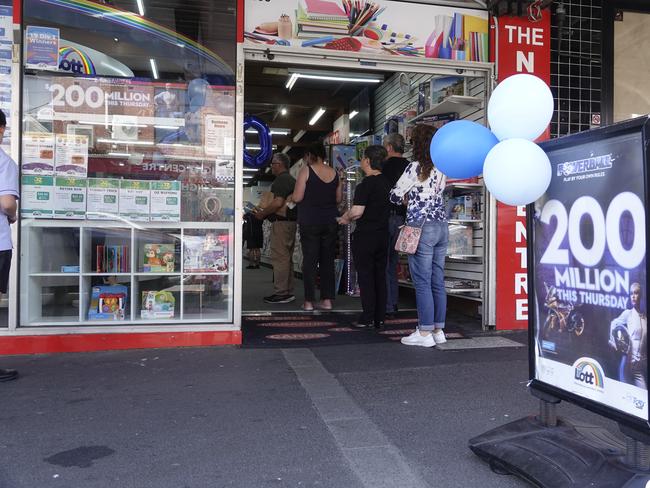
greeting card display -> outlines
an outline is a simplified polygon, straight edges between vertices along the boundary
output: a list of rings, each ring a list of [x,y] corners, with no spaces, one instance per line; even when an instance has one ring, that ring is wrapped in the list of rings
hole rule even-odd
[[[228,237],[225,235],[216,235],[212,233],[207,233],[206,235],[198,236],[184,236],[184,254],[183,267],[185,273],[220,272],[226,272],[228,269]]]

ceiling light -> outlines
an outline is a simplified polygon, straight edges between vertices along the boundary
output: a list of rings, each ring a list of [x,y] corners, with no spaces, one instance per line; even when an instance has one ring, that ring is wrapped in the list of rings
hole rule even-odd
[[[289,129],[271,128],[269,132],[269,134],[274,135],[285,135],[285,136],[290,134],[291,130]],[[250,134],[256,134],[259,132],[258,131],[252,128],[247,128],[249,129],[246,129],[245,133]]]
[[[98,138],[97,141],[99,143],[117,144],[136,145],[154,145],[154,143],[149,141],[129,140],[108,139],[104,138]]]
[[[298,142],[300,139],[306,132],[305,130],[301,130],[294,136],[293,141],[294,143]]]
[[[299,78],[311,79],[331,81],[347,82],[362,83],[380,83],[382,80],[375,78],[362,78],[352,77],[338,76],[320,75],[298,74]]]
[[[359,112],[355,110],[353,110],[349,115],[349,120],[352,120]]]
[[[169,129],[178,130],[179,128],[179,126],[165,125],[154,125],[154,128],[161,129]]]
[[[130,157],[130,154],[128,153],[113,152],[109,152],[106,154],[110,156],[121,157]]]
[[[287,109],[283,107],[284,108],[281,108],[280,112],[283,116],[287,115]]]
[[[153,76],[154,79],[159,79],[158,72],[155,60],[152,58],[150,58],[150,63]]]
[[[256,168],[243,168],[243,171],[246,172],[256,172],[259,170]]]
[[[143,0],[136,0],[139,13],[140,16],[144,16],[145,14],[144,6],[143,4]]]
[[[296,82],[299,76],[299,74],[297,73],[293,73],[287,82],[285,86],[287,89],[291,90],[294,85]]]
[[[325,112],[325,108],[324,110],[321,106],[316,113],[309,122],[309,125],[312,126],[316,123]]]
[[[285,146],[282,151],[283,154],[287,154],[292,147],[293,146]]]

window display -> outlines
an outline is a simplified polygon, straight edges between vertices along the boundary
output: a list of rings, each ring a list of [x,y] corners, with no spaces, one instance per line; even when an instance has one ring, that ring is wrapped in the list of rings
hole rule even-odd
[[[170,7],[134,11],[135,3],[118,0],[108,5],[82,0],[26,0],[24,4],[25,23],[34,32],[48,32],[48,46],[32,45],[23,76],[22,198],[21,205],[21,322],[22,326],[209,323],[233,322],[234,171],[235,99],[234,79],[235,49],[235,1],[229,1],[207,7],[186,1],[162,3]],[[58,62],[34,62],[51,55],[47,46],[58,47]],[[196,43],[186,32],[201,32],[206,44]],[[191,21],[175,24],[181,10]]]

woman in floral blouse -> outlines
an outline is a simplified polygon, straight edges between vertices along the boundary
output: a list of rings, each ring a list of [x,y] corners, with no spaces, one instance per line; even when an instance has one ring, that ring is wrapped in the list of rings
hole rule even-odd
[[[406,345],[430,347],[446,342],[444,331],[447,301],[444,283],[444,269],[448,238],[448,229],[443,194],[446,178],[441,172],[436,169],[430,157],[429,146],[436,129],[427,125],[417,125],[412,133],[413,159],[391,192],[390,199],[393,203],[405,203],[407,207],[406,225],[423,228],[416,253],[408,256],[410,274],[416,291],[416,300],[419,326],[411,336],[402,338],[401,342]]]

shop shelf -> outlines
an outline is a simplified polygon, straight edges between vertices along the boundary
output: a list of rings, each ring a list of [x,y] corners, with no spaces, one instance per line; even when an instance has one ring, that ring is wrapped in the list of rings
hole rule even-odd
[[[459,189],[478,190],[482,190],[483,188],[483,184],[479,183],[461,183],[451,182],[446,185],[446,189]]]
[[[141,272],[132,273],[136,276],[179,276],[182,274],[179,272],[147,272],[139,271]]]
[[[87,273],[82,273],[83,276],[97,276],[102,277],[102,276],[106,277],[111,276],[129,276],[132,274],[130,273],[104,273],[91,272]]]
[[[448,223],[452,224],[469,223],[482,223],[482,220],[478,219],[450,219],[449,218]]]
[[[76,272],[75,273],[57,272],[47,273],[49,272],[36,272],[34,273],[29,273],[29,276],[36,277],[49,277],[70,276],[78,276],[81,274]]]
[[[458,95],[451,95],[442,102],[436,105],[430,109],[415,117],[407,121],[407,123],[411,124],[429,116],[450,113],[459,113],[472,108],[479,107],[483,102],[483,97],[464,96]]]
[[[446,257],[447,259],[456,260],[471,260],[482,259],[483,256],[478,254],[474,254],[462,255],[452,254],[454,255],[447,255]]]

